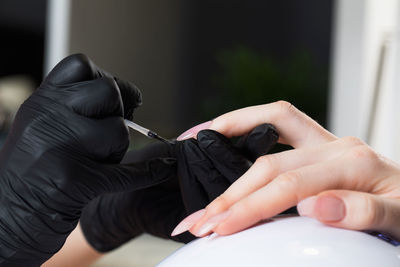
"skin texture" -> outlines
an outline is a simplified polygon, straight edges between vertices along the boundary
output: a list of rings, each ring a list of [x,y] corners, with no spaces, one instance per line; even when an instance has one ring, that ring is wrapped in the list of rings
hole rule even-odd
[[[92,248],[89,244],[85,239],[79,224],[72,232],[68,237],[62,249],[41,266],[44,267],[53,267],[51,266],[64,267],[72,266],[79,267],[83,267],[88,266],[93,263],[103,255]]]
[[[212,232],[222,235],[229,235],[251,226],[262,220],[276,215],[286,209],[299,204],[298,208],[300,215],[312,217],[332,226],[358,230],[375,230],[383,232],[400,239],[400,230],[398,226],[400,222],[400,166],[391,160],[380,155],[362,141],[354,137],[338,138],[289,103],[283,101],[241,109],[222,115],[213,121],[210,128],[230,137],[244,134],[257,125],[263,123],[270,123],[275,126],[280,136],[279,143],[290,145],[295,149],[279,153],[263,156],[257,159],[253,166],[221,195],[207,206],[205,214],[190,228],[190,232],[200,237]],[[203,233],[207,226],[209,231]],[[211,230],[209,221],[213,223]],[[225,216],[218,216],[223,212]]]
[[[299,203],[300,214],[318,219],[322,222],[333,226],[351,229],[374,229],[388,233],[399,239],[400,235],[398,227],[400,220],[400,166],[388,159],[381,156],[360,140],[354,137],[339,138],[330,133],[310,118],[289,103],[281,101],[274,103],[246,108],[225,114],[213,120],[212,124],[206,127],[220,132],[229,137],[243,135],[261,123],[272,123],[280,135],[279,142],[293,146],[293,150],[265,156],[258,158],[254,165],[227,190],[219,197],[206,207],[205,214],[190,224],[194,225],[189,230],[196,235],[209,220],[215,222],[212,217],[224,214],[211,230],[222,235],[234,233],[253,225],[259,221],[273,216],[286,209]],[[64,247],[74,246],[73,240],[68,239]],[[198,127],[190,135],[194,136],[204,128]],[[91,248],[89,246],[86,251],[90,255]],[[61,252],[70,251],[63,248]]]
[[[197,140],[191,138],[174,144],[155,143],[140,150],[132,151],[126,154],[122,164],[132,164],[149,160],[153,158],[171,157],[177,159],[176,175],[170,180],[155,186],[133,192],[126,192],[104,195],[88,204],[81,215],[80,224],[72,233],[61,250],[46,263],[46,267],[57,266],[87,266],[103,255],[95,250],[105,252],[115,248],[138,235],[144,232],[163,238],[169,238],[181,242],[187,242],[194,239],[193,235],[183,234],[188,228],[180,232],[175,232],[174,237],[169,236],[173,229],[180,220],[190,213],[205,206],[228,188],[230,184],[243,174],[250,166],[251,162],[256,158],[267,153],[275,143],[278,137],[273,126],[264,124],[252,129],[251,133],[233,143],[220,134],[210,130],[206,130],[197,135]],[[170,166],[166,168],[174,168]]]
[[[278,138],[273,126],[265,124],[256,128],[248,135],[240,139],[235,145],[228,139],[217,132],[210,130],[201,131],[198,135],[196,140],[192,138],[167,144],[159,142],[149,145],[141,150],[128,152],[122,162],[127,165],[133,165],[158,158],[167,158],[176,161],[176,166],[167,166],[165,171],[173,174],[168,181],[140,190],[102,195],[90,202],[83,210],[80,219],[81,228],[88,242],[99,252],[106,252],[114,249],[144,232],[163,238],[169,238],[179,242],[186,243],[196,238],[188,233],[171,237],[170,235],[177,223],[189,214],[203,208],[227,189],[234,181],[245,173],[251,165],[251,159],[267,153],[275,143]],[[253,149],[252,144],[257,144],[265,149]]]

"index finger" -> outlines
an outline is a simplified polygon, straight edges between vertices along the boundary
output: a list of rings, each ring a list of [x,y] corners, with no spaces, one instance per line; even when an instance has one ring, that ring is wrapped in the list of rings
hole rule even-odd
[[[269,218],[295,205],[300,201],[308,197],[317,195],[327,190],[339,189],[352,190],[364,192],[371,192],[374,184],[377,184],[383,177],[387,176],[387,169],[381,162],[373,160],[375,159],[367,154],[364,147],[359,146],[334,159],[307,166],[281,174],[267,185],[263,187],[232,205],[227,211],[228,217],[213,229],[214,232],[224,235],[233,233],[241,230],[253,225],[261,220]],[[377,175],[378,169],[382,174]],[[358,160],[353,159],[358,156]]]
[[[122,101],[124,113],[124,118],[131,120],[134,109],[141,105],[142,99],[141,92],[133,83],[122,80],[110,74],[94,64],[85,54],[74,54],[65,58],[57,64],[44,80],[54,85],[60,85],[77,83],[90,81],[105,77],[115,81],[118,86],[120,96]],[[92,90],[92,98],[97,97],[96,90]]]
[[[218,131],[228,137],[243,135],[259,125],[265,123],[270,123],[275,126],[279,134],[279,142],[290,145],[296,148],[317,145],[338,139],[335,136],[305,114],[286,101],[279,101],[273,103],[248,107],[230,112],[222,115],[213,120],[210,129]]]

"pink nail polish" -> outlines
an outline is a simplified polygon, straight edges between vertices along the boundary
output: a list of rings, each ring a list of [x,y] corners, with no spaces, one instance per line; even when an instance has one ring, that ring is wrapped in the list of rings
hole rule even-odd
[[[205,213],[205,209],[198,210],[200,211],[195,212],[188,216],[179,223],[175,228],[171,234],[171,236],[175,236],[180,234],[188,230],[196,223],[202,218]]]
[[[297,206],[297,209],[300,216],[312,217],[317,196],[313,196],[306,198],[299,202]]]
[[[319,196],[315,204],[314,211],[316,215],[316,217],[320,220],[328,222],[333,222],[342,220],[345,216],[345,206],[343,201],[339,198],[331,196]]]
[[[202,123],[191,128],[183,133],[177,137],[177,140],[180,141],[195,137],[199,131],[206,129],[208,129],[211,125],[212,121],[208,121],[203,123]]]
[[[228,218],[232,211],[228,210],[224,212],[214,216],[208,219],[195,234],[197,236],[202,236],[208,233],[219,224]]]

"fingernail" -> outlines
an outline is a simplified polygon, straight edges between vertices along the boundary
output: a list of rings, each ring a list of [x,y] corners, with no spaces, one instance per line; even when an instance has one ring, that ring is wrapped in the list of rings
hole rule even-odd
[[[202,123],[191,128],[183,133],[177,137],[177,140],[180,141],[188,139],[196,136],[198,132],[202,130],[207,129],[209,128],[212,122],[213,121],[208,121],[203,123]]]
[[[175,228],[171,234],[171,236],[175,236],[180,234],[184,232],[189,230],[193,225],[199,221],[201,217],[205,214],[205,209],[198,210],[200,211],[195,212],[188,216],[179,223]]]
[[[231,212],[232,211],[228,210],[224,212],[214,216],[210,218],[201,226],[199,230],[196,231],[195,235],[198,236],[202,236],[208,233],[220,223],[227,219],[231,213]]]
[[[303,216],[312,217],[313,209],[314,211],[315,202],[317,198],[316,196],[312,196],[307,198],[306,198],[299,202],[297,206],[297,209],[300,216]]]
[[[338,221],[342,220],[345,216],[345,206],[343,201],[339,198],[331,196],[319,196],[315,204],[314,211],[314,212],[319,220],[330,222]]]

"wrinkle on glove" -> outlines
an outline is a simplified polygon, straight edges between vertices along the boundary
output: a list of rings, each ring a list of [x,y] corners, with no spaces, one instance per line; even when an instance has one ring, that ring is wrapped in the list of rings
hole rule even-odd
[[[255,128],[252,132],[238,140],[236,144],[221,134],[211,130],[204,130],[198,133],[197,139],[177,141],[173,144],[156,143],[141,150],[128,153],[123,160],[124,164],[133,164],[151,159],[167,157],[175,159],[177,163],[173,177],[169,180],[151,187],[133,192],[114,193],[100,196],[89,203],[82,213],[80,224],[86,238],[93,248],[101,252],[106,252],[114,249],[140,234],[144,232],[160,237],[186,243],[196,238],[188,232],[172,237],[170,235],[172,231],[179,222],[188,215],[204,207],[221,194],[235,181],[247,171],[255,159],[267,153],[278,140],[278,135],[274,127],[269,124],[264,124]]]
[[[70,232],[76,227],[83,207],[98,195],[110,192],[132,191],[154,185],[174,177],[175,173],[176,159],[167,157],[153,159],[128,165],[118,164],[125,154],[129,144],[128,130],[125,125],[123,119],[131,119],[133,110],[141,104],[141,93],[133,84],[119,80],[97,67],[85,55],[77,54],[68,57],[59,63],[50,73],[35,92],[20,107],[6,141],[0,152],[0,266],[38,266],[44,262],[61,248]]]

